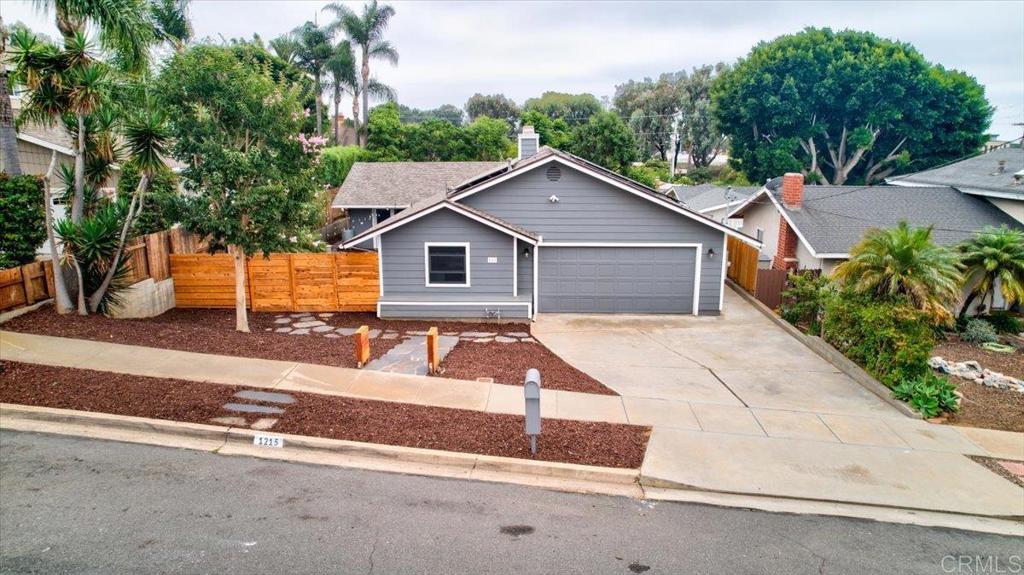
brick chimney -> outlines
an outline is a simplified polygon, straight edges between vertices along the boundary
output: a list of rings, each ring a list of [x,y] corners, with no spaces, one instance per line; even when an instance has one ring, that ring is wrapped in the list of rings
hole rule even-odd
[[[796,255],[798,239],[794,230],[788,223],[785,218],[780,215],[779,231],[778,236],[776,253],[772,261],[772,269],[781,269],[796,270],[798,267],[798,260]]]
[[[523,125],[518,138],[518,159],[524,159],[533,156],[539,151],[539,134],[535,133],[533,125]]]
[[[801,209],[802,205],[804,188],[804,176],[799,173],[787,173],[783,176],[782,189],[782,201],[785,207],[796,210]]]

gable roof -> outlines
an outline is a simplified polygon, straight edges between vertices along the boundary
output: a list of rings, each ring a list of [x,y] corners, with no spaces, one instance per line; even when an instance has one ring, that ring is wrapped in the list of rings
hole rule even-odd
[[[438,193],[442,194],[474,175],[507,165],[507,162],[357,162],[352,167],[343,184],[338,190],[332,203],[333,208],[360,207],[407,207]]]
[[[673,185],[671,189],[678,201],[685,206],[693,210],[701,212],[733,206],[749,198],[761,189],[757,186],[742,186],[738,187],[709,184],[700,184],[691,186],[683,185]]]
[[[892,227],[904,220],[914,226],[933,226],[933,240],[940,245],[955,245],[969,238],[983,227],[1004,225],[1020,229],[1024,228],[1010,216],[983,199],[963,194],[950,187],[850,186],[805,186],[801,209],[790,209],[781,202],[781,177],[771,181],[754,196],[731,213],[729,217],[741,214],[752,206],[771,202],[787,221],[814,257],[826,259],[844,259],[848,257],[850,248],[861,240],[868,229]]]
[[[1020,147],[1004,147],[950,164],[916,173],[889,178],[887,182],[896,185],[910,186],[919,185],[937,185],[953,187],[964,193],[1024,200],[1024,150]],[[1001,173],[1000,168],[1001,161],[1003,166]]]

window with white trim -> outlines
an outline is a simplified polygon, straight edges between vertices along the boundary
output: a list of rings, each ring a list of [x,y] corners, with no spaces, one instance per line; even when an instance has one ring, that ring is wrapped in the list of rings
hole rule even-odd
[[[470,286],[469,243],[426,243],[425,247],[426,287],[466,287]]]

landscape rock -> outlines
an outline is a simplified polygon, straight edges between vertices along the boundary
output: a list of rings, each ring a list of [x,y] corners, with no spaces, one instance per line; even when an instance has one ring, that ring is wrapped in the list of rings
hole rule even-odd
[[[970,380],[976,383],[990,387],[1016,391],[1024,394],[1024,381],[996,372],[983,368],[978,361],[950,362],[939,356],[930,357],[928,362],[931,367],[939,372]]]

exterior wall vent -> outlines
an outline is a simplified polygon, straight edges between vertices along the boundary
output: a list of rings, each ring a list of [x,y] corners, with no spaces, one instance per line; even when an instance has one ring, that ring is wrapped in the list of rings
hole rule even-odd
[[[547,168],[546,172],[546,176],[548,180],[553,182],[558,181],[561,177],[561,170],[559,166],[555,165],[552,165]]]

